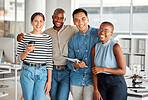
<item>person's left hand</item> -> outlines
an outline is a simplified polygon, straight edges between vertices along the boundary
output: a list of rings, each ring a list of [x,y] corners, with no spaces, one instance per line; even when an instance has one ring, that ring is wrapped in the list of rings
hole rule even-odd
[[[92,70],[93,73],[96,74],[100,73],[104,71],[103,67],[96,66],[98,67],[93,67]]]
[[[51,82],[48,82],[47,80],[44,90],[45,92],[46,90],[45,95],[47,95],[51,89]]]

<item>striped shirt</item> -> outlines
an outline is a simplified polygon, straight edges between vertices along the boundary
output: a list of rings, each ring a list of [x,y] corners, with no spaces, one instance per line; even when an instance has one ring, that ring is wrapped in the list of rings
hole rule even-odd
[[[52,51],[52,39],[49,35],[45,34],[40,35],[36,34],[28,33],[23,34],[25,35],[25,37],[22,41],[18,42],[17,55],[21,56],[20,55],[24,52],[25,52],[25,48],[27,44],[31,41],[34,41],[35,43],[35,50],[30,52],[29,53],[23,61],[27,62],[28,63],[34,63],[39,64],[39,63],[41,64],[46,63],[47,67],[47,69],[52,69],[53,67]]]

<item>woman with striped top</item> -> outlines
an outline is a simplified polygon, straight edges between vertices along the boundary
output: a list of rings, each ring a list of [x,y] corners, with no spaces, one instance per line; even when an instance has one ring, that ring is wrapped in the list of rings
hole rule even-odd
[[[22,61],[23,61],[22,69],[21,70],[20,81],[22,89],[24,100],[45,100],[45,95],[49,92],[51,88],[52,70],[53,65],[52,56],[52,38],[48,35],[41,32],[42,28],[43,28],[45,19],[43,14],[38,12],[36,13],[34,13],[31,18],[31,23],[33,27],[33,31],[29,33],[25,33],[25,36],[23,40],[18,43],[17,53]],[[32,46],[32,42],[33,44],[35,46]]]

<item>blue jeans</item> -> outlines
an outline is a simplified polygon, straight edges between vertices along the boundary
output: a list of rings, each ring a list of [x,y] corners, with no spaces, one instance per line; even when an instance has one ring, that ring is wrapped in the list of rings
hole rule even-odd
[[[45,93],[44,89],[47,79],[47,71],[46,66],[38,67],[33,67],[26,65],[23,64],[21,71],[20,77],[20,81],[23,94],[23,96],[24,100],[45,100]]]
[[[58,69],[60,70],[56,69],[53,69],[52,74],[52,79],[51,88],[50,92],[51,100],[68,100],[70,87],[70,79],[69,81],[70,77],[69,79],[70,72],[68,68],[66,69]]]

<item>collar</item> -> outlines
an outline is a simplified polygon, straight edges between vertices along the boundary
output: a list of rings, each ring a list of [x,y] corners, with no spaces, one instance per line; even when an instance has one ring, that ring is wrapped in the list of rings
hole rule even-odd
[[[112,40],[111,39],[109,40],[104,44],[103,45],[101,41],[102,46],[106,46],[110,44]]]
[[[65,26],[64,24],[61,29],[59,31],[55,30],[52,26],[52,28],[55,32],[59,32],[63,30],[64,30]]]
[[[79,31],[78,34],[81,36],[88,36],[92,33],[90,33],[92,29],[88,24],[88,29],[86,33],[84,34]]]

